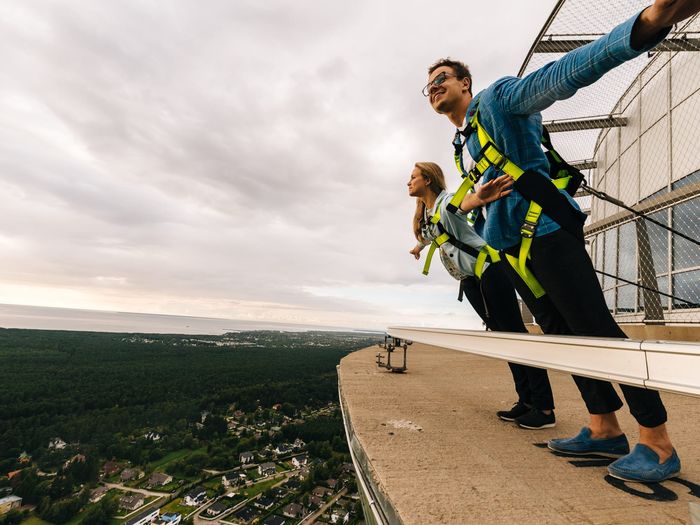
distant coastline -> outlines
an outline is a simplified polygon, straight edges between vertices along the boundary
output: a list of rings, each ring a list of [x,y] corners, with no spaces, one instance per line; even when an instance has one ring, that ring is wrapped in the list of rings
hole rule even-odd
[[[138,333],[219,335],[228,332],[255,330],[274,330],[294,332],[315,330],[320,331],[368,332],[375,333],[377,331],[345,327],[308,325],[289,323],[266,322],[174,315],[64,308],[24,305],[0,304],[0,328],[9,328],[109,332]]]

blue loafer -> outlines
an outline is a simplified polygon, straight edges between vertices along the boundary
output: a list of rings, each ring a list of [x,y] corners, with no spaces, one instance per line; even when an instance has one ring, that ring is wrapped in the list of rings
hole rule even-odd
[[[672,455],[662,464],[659,463],[659,456],[651,449],[645,445],[641,444],[637,444],[631,453],[615,461],[608,466],[608,471],[611,476],[627,481],[646,482],[659,482],[677,475],[681,469],[681,462],[674,448]]]
[[[613,457],[617,458],[629,454],[629,444],[625,434],[612,438],[596,439],[591,437],[591,430],[587,427],[583,427],[578,435],[571,438],[553,439],[548,442],[548,448],[555,451],[574,455],[593,454],[609,457]]]

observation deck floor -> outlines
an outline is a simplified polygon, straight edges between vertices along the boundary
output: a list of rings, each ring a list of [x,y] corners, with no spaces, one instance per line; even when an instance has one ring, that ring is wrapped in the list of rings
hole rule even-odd
[[[544,430],[524,430],[496,418],[495,411],[509,408],[516,397],[506,362],[416,343],[408,348],[408,372],[398,375],[378,368],[375,363],[376,346],[346,355],[339,367],[340,394],[355,437],[371,481],[405,524],[531,523],[544,524],[651,524],[691,522],[689,503],[700,505],[700,401],[696,398],[662,393],[669,415],[669,430],[684,467],[679,477],[685,484],[669,480],[653,487],[607,479],[606,460],[557,456],[539,445],[551,438],[575,435],[587,421],[587,413],[576,386],[568,374],[549,371],[556,402],[557,427]],[[625,406],[617,414],[632,446],[637,442],[638,427]],[[396,351],[394,357],[399,364],[402,351]]]

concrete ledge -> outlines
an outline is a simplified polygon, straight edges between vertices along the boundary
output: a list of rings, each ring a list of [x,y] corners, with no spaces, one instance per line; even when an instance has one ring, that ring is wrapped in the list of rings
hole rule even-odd
[[[363,458],[355,464],[364,473],[396,516],[393,522],[407,525],[489,523],[552,524],[635,524],[688,523],[690,503],[700,503],[700,461],[698,435],[700,428],[700,402],[691,396],[663,394],[669,414],[669,430],[682,461],[681,482],[667,481],[654,487],[606,479],[606,459],[558,457],[537,445],[548,439],[576,434],[587,421],[587,412],[569,374],[550,372],[556,402],[557,428],[530,432],[496,419],[495,411],[509,407],[516,398],[508,368],[502,361],[415,343],[408,350],[408,372],[396,375],[375,367],[376,346],[345,356],[338,369],[341,396],[347,423],[352,427],[351,448],[355,456]],[[624,407],[618,415],[632,445],[638,440],[637,425]]]

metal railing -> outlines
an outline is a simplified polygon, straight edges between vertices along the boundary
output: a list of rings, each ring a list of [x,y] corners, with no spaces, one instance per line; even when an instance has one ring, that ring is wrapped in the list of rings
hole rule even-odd
[[[648,341],[586,337],[541,335],[430,328],[402,327],[391,327],[386,330],[390,336],[445,348],[532,366],[572,373],[577,375],[687,395],[700,396],[700,343]]]

